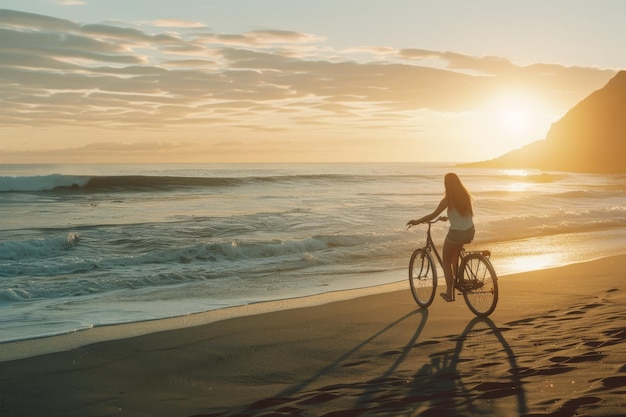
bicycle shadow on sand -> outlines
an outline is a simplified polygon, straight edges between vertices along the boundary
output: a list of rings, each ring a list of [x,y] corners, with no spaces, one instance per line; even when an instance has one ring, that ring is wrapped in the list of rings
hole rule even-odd
[[[242,409],[199,415],[194,417],[259,416],[264,415],[348,417],[372,415],[415,416],[504,415],[510,416],[527,414],[526,396],[519,376],[515,355],[499,329],[490,319],[477,317],[471,320],[460,335],[446,336],[418,342],[428,318],[428,309],[419,309],[400,318],[354,347],[313,376],[284,390],[275,396],[258,401]],[[418,321],[416,329],[402,348],[380,353],[375,357],[364,356],[362,349],[402,322],[415,317]],[[336,374],[339,383],[327,385],[322,382]],[[376,375],[372,379],[366,375]]]
[[[419,411],[416,415],[423,416],[492,415],[522,416],[528,413],[527,402],[515,354],[499,329],[488,317],[475,317],[468,324],[461,335],[456,338],[455,348],[436,352],[430,355],[430,362],[422,366],[415,375],[413,394],[405,399],[418,405],[414,411]]]

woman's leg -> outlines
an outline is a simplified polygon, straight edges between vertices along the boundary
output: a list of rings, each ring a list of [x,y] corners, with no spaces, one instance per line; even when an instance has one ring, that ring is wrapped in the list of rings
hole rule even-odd
[[[452,298],[453,294],[454,275],[457,269],[459,252],[462,245],[451,242],[447,237],[444,242],[443,253],[442,257],[444,274],[446,282],[447,289],[447,293],[448,298]]]

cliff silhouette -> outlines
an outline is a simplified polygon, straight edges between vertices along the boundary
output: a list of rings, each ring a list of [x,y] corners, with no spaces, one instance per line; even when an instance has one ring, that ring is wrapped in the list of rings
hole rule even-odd
[[[465,164],[463,166],[515,169],[531,168],[552,171],[564,171],[594,173],[626,173],[626,71],[620,71],[602,88],[592,93],[567,112],[559,121],[553,123],[545,139],[534,142],[489,161]]]

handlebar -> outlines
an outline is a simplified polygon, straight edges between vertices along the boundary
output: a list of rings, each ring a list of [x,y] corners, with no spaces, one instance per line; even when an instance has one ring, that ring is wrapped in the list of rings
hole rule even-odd
[[[440,221],[447,221],[449,217],[445,216],[439,216],[439,217],[433,220],[426,222],[418,223],[418,224],[422,224],[425,223],[431,225]],[[417,224],[407,224],[407,229],[409,229]]]

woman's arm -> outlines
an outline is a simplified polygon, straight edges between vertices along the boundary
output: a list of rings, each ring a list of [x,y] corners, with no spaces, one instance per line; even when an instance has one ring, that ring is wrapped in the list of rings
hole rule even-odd
[[[446,198],[443,198],[435,210],[431,213],[419,219],[415,220],[411,220],[407,223],[407,227],[410,226],[419,224],[430,221],[434,219],[440,214],[444,211],[443,210],[447,208],[447,202]]]

